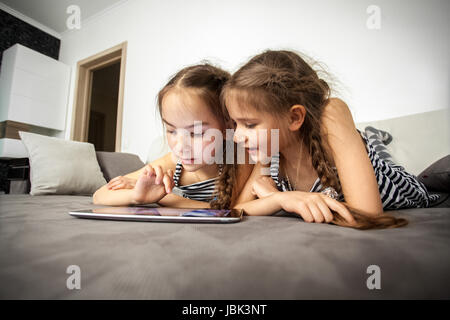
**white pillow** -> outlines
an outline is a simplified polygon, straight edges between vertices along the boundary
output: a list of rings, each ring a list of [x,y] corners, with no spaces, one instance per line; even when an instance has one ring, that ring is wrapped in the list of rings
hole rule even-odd
[[[442,109],[390,119],[361,123],[357,123],[357,128],[363,131],[366,126],[372,126],[378,129],[386,131],[392,135],[393,139],[387,147],[395,163],[404,167],[406,171],[417,176],[426,168],[436,161],[450,154],[450,129],[449,125],[450,117],[450,109]]]
[[[97,189],[107,183],[102,173],[96,157],[94,145],[90,143],[71,141],[61,139],[27,132],[19,131],[19,135],[27,150],[29,155],[31,188],[30,195],[62,194],[92,195]]]

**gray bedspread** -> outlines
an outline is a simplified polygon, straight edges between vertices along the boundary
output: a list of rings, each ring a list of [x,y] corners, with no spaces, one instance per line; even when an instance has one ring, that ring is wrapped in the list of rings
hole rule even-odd
[[[410,223],[407,227],[396,229],[362,231],[325,224],[304,223],[300,218],[282,214],[268,217],[244,217],[243,222],[232,224],[192,224],[109,221],[78,219],[68,215],[68,210],[101,207],[93,205],[90,197],[78,196],[60,196],[0,195],[0,299],[438,299],[450,299],[450,208],[411,209],[392,212],[396,216],[408,218]],[[79,265],[81,273],[81,289],[68,290],[66,283],[69,276],[66,269],[71,265]],[[379,265],[381,289],[368,289],[366,281],[371,275],[366,270],[371,265]]]

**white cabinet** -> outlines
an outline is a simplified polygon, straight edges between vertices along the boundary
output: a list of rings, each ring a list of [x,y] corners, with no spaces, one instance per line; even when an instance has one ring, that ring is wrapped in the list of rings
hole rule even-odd
[[[17,44],[3,52],[0,76],[0,123],[9,120],[43,128],[61,131],[65,130],[66,113],[68,102],[70,75],[70,67],[56,60],[21,45]],[[19,146],[6,148],[6,144],[17,143],[22,144],[21,140],[1,138],[0,143],[0,157],[17,157]],[[8,150],[16,150],[13,155],[8,155]]]

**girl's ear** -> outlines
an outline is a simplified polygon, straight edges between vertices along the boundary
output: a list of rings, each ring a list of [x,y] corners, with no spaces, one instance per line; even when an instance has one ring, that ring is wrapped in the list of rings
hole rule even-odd
[[[302,125],[304,121],[306,114],[306,110],[304,106],[300,105],[295,105],[290,108],[289,115],[289,125],[288,127],[290,131],[298,131]]]

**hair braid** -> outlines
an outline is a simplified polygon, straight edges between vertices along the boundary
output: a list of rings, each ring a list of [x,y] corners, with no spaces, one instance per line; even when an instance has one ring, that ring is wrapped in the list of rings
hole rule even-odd
[[[228,164],[223,167],[223,170],[216,184],[217,198],[210,202],[210,207],[213,209],[230,209],[232,205],[233,199],[233,190],[235,190],[234,185],[235,187],[236,164],[235,166],[236,161],[233,161],[233,164]],[[224,161],[226,156],[224,151]],[[236,155],[236,152],[233,153]]]
[[[322,186],[329,186],[334,188],[338,193],[341,192],[341,187],[337,175],[336,171],[330,165],[328,156],[322,146],[322,141],[321,136],[317,133],[318,129],[314,128],[310,132],[309,137],[310,153],[313,167],[314,167],[320,179]]]
[[[235,171],[234,166],[228,166],[224,168],[224,169],[217,183],[217,192],[218,194],[217,199],[211,201],[210,204],[211,208],[216,209],[230,209],[232,202],[232,197]]]

